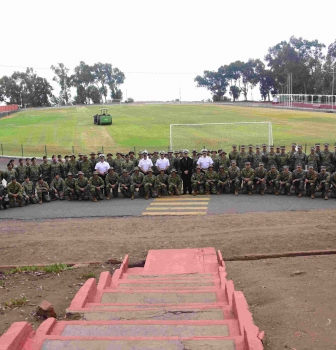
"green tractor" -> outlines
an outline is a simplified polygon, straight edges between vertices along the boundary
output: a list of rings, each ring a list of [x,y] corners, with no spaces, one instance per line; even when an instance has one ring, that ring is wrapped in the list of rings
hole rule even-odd
[[[100,109],[100,114],[95,114],[97,115],[93,116],[94,120],[94,124],[101,125],[112,125],[112,116],[107,113],[108,109],[107,108],[104,108]]]

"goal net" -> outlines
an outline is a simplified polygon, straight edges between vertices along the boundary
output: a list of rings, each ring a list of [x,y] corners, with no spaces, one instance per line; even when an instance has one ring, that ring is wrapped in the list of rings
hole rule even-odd
[[[265,142],[268,146],[273,144],[272,123],[270,122],[238,122],[236,123],[217,123],[195,124],[170,124],[170,148],[175,150],[184,149],[195,149],[199,151],[203,148],[219,150],[217,149],[222,148],[227,151],[231,149],[232,144],[243,145],[247,145],[252,144],[255,148],[256,144],[261,145]]]

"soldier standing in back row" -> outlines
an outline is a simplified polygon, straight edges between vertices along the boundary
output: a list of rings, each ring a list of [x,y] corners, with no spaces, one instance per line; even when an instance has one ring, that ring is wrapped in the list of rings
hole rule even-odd
[[[238,154],[237,147],[236,145],[232,145],[232,150],[229,154],[229,157],[230,161],[235,160],[237,160]]]
[[[51,172],[51,166],[49,162],[48,161],[47,156],[43,156],[43,161],[40,165],[40,175],[42,175],[42,179],[49,184],[51,183],[51,178],[50,180]]]
[[[319,167],[320,163],[320,159],[318,155],[315,152],[315,148],[313,147],[311,147],[311,153],[307,156],[307,160],[308,166],[312,165],[315,171],[318,172]]]
[[[298,167],[296,166],[300,164],[302,167],[302,169],[305,169],[305,167],[307,164],[307,155],[303,152],[302,151],[302,145],[298,145],[298,150],[293,156],[294,166],[293,164],[294,169]]]
[[[280,173],[281,172],[282,172],[284,168],[284,166],[289,166],[290,162],[289,156],[286,152],[285,154],[285,146],[281,146],[280,148],[281,148],[280,154],[277,157],[277,161]]]
[[[245,166],[245,164],[248,160],[249,156],[247,152],[245,152],[245,145],[242,145],[241,147],[241,151],[238,155],[236,161],[237,159],[237,166],[241,169],[243,169]]]
[[[216,167],[218,169],[221,167],[219,166],[223,166],[223,168],[224,168],[226,172],[230,166],[230,161],[228,157],[227,158],[227,153],[224,151],[222,151],[220,156],[218,157]]]
[[[36,163],[36,159],[34,156],[31,160],[32,162],[30,166],[30,180],[36,185],[37,182],[40,175],[40,166]]]
[[[267,157],[266,163],[267,165],[267,170],[270,171],[273,165],[277,171],[278,168],[278,164],[277,159],[278,158],[275,152],[274,151],[274,146],[272,145],[270,145],[270,152],[268,152]]]
[[[28,168],[23,164],[23,160],[21,157],[19,160],[19,164],[16,168],[17,176],[17,181],[21,184],[23,181],[24,183],[25,178],[28,174]]]
[[[264,163],[264,157],[260,150],[260,146],[258,144],[256,147],[256,151],[253,157],[252,163],[251,160],[249,160],[253,169],[258,169],[260,164],[260,163]]]
[[[333,159],[332,154],[329,150],[329,145],[330,144],[326,143],[324,145],[324,151],[322,151],[320,155],[321,165],[321,170],[323,165],[325,167],[327,172],[331,172],[333,167],[332,165]]]

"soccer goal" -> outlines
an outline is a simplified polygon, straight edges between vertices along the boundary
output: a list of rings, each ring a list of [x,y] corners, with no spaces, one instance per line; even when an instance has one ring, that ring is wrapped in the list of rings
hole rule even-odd
[[[231,148],[232,144],[243,145],[247,145],[251,144],[255,147],[257,144],[261,145],[265,142],[268,146],[273,144],[272,123],[270,122],[238,122],[236,123],[216,123],[194,124],[170,124],[170,148],[177,150],[187,148],[190,150],[193,149],[200,150],[204,147],[217,150],[221,147],[228,152]]]

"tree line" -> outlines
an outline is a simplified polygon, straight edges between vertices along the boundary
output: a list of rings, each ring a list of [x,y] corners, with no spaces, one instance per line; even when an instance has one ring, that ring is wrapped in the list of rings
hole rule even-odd
[[[194,80],[197,84],[197,87],[203,87],[210,91],[214,101],[225,100],[227,91],[235,102],[242,94],[245,100],[247,100],[248,91],[259,85],[259,90],[263,100],[270,100],[270,95],[283,94],[287,93],[287,75],[292,72],[292,94],[298,94],[331,95],[333,88],[333,71],[336,67],[336,40],[328,46],[326,55],[324,54],[325,44],[321,43],[317,40],[308,40],[292,36],[289,41],[282,41],[269,49],[263,60],[259,59],[250,59],[246,62],[238,60],[229,64],[219,67],[217,71],[211,71],[205,70],[202,76],[198,75]]]
[[[70,69],[66,67],[62,62],[51,66],[51,69],[54,74],[53,81],[57,82],[60,87],[60,91],[59,95],[53,95],[53,88],[45,78],[40,77],[34,72],[33,68],[27,68],[25,72],[20,72],[16,71],[10,76],[3,76],[0,80],[0,102],[5,102],[9,104],[16,104],[28,107],[39,107],[55,105],[80,104],[101,103],[106,103],[108,98],[115,99],[122,99],[123,95],[120,86],[125,81],[125,74],[118,68],[109,63],[103,63],[99,62],[92,65],[86,64],[83,60],[74,69],[74,73],[70,75]],[[76,89],[76,95],[72,98],[71,91],[72,87]]]

